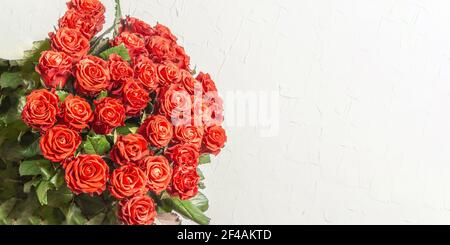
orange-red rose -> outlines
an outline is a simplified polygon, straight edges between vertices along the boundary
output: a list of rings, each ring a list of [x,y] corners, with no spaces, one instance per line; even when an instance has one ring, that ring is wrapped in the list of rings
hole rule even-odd
[[[220,126],[213,126],[206,129],[203,141],[203,147],[202,152],[209,153],[211,153],[215,155],[218,155],[225,144],[227,140],[227,136],[225,130]]]
[[[157,89],[159,84],[159,80],[157,74],[157,70],[155,65],[152,61],[147,58],[141,58],[139,59],[138,59],[134,67],[135,74],[137,79],[142,85],[145,89],[149,91],[153,91]]]
[[[168,192],[173,196],[177,196],[183,200],[187,200],[194,197],[198,194],[198,185],[200,181],[200,178],[195,167],[184,165],[176,165],[173,171],[172,181],[168,188]]]
[[[126,80],[132,78],[134,74],[133,70],[129,64],[127,63],[129,62],[124,61],[122,57],[116,54],[113,54],[109,56],[109,61],[108,61],[111,80],[111,85],[110,90],[113,95],[118,96],[122,94],[122,92],[123,86]]]
[[[54,92],[50,92],[45,89],[36,90],[26,97],[26,103],[23,109],[22,114],[22,118],[23,122],[33,129],[38,130],[45,131],[52,127],[57,121],[57,116],[59,112],[58,104],[59,100],[58,96]]]
[[[166,38],[159,36],[153,36],[148,39],[147,49],[152,59],[156,61],[157,62],[161,62],[165,60],[169,59],[175,56],[175,51],[173,47],[172,41]]]
[[[116,128],[120,126],[125,126],[125,109],[122,103],[119,99],[115,99],[107,97],[102,99],[101,99],[94,102],[95,106],[93,127],[94,131],[98,134],[110,134]]]
[[[65,166],[65,180],[70,190],[77,195],[83,193],[89,194],[91,195],[96,194],[100,195],[106,188],[106,186],[109,176],[109,168],[105,161],[101,157],[97,155],[80,155],[73,160],[68,162]]]
[[[128,79],[125,84],[123,88],[122,95],[123,102],[125,107],[127,117],[128,116],[138,116],[142,114],[143,110],[147,107],[150,100],[149,94],[146,90],[141,87],[141,83],[133,79]]]
[[[44,136],[41,136],[39,145],[42,153],[45,158],[53,162],[61,162],[68,158],[73,156],[80,145],[82,140],[80,135],[75,131],[63,125],[57,125],[45,132]]]
[[[159,113],[173,120],[177,120],[185,118],[189,119],[192,109],[192,102],[190,94],[186,91],[182,85],[178,84],[174,84],[167,87],[160,92],[158,99]]]
[[[125,136],[119,136],[113,148],[110,153],[111,160],[116,163],[120,165],[124,165],[129,164],[136,163],[144,158],[150,154],[150,152],[148,149],[148,144],[142,135],[136,134],[130,134]]]
[[[117,36],[112,43],[113,46],[117,46],[123,43],[128,50],[131,56],[135,57],[141,55],[148,55],[148,51],[145,47],[145,40],[140,34],[124,31]]]
[[[84,96],[93,97],[97,96],[101,92],[108,89],[110,85],[110,75],[107,62],[97,57],[93,56],[88,56],[83,59],[76,64],[75,75],[76,80],[74,86],[78,93]]]
[[[156,148],[160,148],[164,147],[168,145],[172,139],[173,135],[173,125],[163,116],[157,115],[155,116],[151,116],[146,119],[139,129],[138,133],[144,136],[149,143]]]
[[[145,196],[137,196],[130,199],[125,199],[120,202],[118,213],[118,217],[121,222],[126,225],[152,225],[157,215],[155,204],[152,198]]]
[[[174,42],[178,41],[177,40],[176,36],[172,34],[171,30],[167,27],[163,25],[158,23],[155,27],[155,29],[158,35],[168,39]]]
[[[189,94],[194,95],[196,91],[194,90],[198,89],[201,94],[203,91],[202,84],[195,79],[190,72],[189,72],[185,70],[181,70],[181,83]]]
[[[61,106],[61,119],[62,123],[75,130],[80,131],[84,129],[89,127],[89,123],[93,121],[93,112],[89,103],[84,99],[78,96],[73,96],[75,95],[69,94],[65,99]]]
[[[211,76],[207,73],[200,72],[196,78],[202,85],[204,93],[213,92],[217,92],[217,89],[215,83],[211,78]]]
[[[96,35],[102,29],[103,23],[98,23],[99,20],[97,20],[88,15],[86,15],[74,9],[69,9],[65,14],[59,21],[59,28],[65,28],[76,29],[80,31],[87,39],[90,39]]]
[[[145,194],[148,190],[147,185],[147,178],[145,174],[139,167],[132,165],[125,165],[114,170],[111,176],[109,190],[112,196],[118,199],[121,199]]]
[[[61,52],[53,51],[43,51],[39,60],[39,63],[36,67],[36,71],[40,74],[43,81],[46,86],[50,88],[63,88],[71,74],[72,65],[73,59],[65,53]]]
[[[149,156],[140,161],[138,166],[145,172],[148,180],[148,188],[157,194],[159,194],[166,189],[169,184],[171,180],[172,173],[172,169],[170,165],[168,160],[163,156]]]
[[[148,24],[141,20],[133,17],[127,16],[125,20],[123,22],[121,28],[121,32],[126,31],[139,34],[145,37],[154,35],[155,34],[155,30]]]
[[[174,140],[179,143],[186,144],[190,144],[196,147],[196,148],[200,148],[202,142],[204,131],[203,127],[191,125],[192,124],[188,124],[184,125],[179,125],[175,127],[174,134]]]
[[[180,70],[178,67],[171,63],[166,63],[168,64],[162,64],[158,65],[157,70],[157,74],[159,79],[159,83],[163,86],[171,85],[172,84],[179,83],[181,80],[181,75]]]
[[[199,157],[200,155],[198,147],[195,146],[190,144],[178,144],[168,149],[167,153],[166,153],[174,163],[176,165],[185,165],[195,167],[197,167],[199,161]]]
[[[49,34],[51,41],[51,46],[53,50],[63,52],[72,57],[74,61],[78,61],[82,57],[87,54],[90,48],[89,40],[77,29],[64,28],[60,28],[56,33],[51,33]]]
[[[72,9],[83,15],[88,16],[96,21],[97,25],[100,25],[99,29],[103,29],[101,27],[105,21],[104,12],[105,14],[105,6],[99,1],[101,0],[71,0],[71,1],[67,3],[69,10]]]

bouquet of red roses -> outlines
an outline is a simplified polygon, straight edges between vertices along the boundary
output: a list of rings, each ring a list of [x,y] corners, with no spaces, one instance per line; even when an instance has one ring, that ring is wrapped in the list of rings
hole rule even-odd
[[[116,17],[113,26],[97,37],[105,22],[105,6],[98,0],[72,0],[67,4],[68,10],[59,20],[57,29],[49,35],[49,39],[34,43],[34,49],[26,52],[22,60],[0,60],[0,224],[114,224],[143,225],[158,223],[174,223],[179,214],[200,224],[208,224],[210,219],[203,214],[208,209],[208,199],[198,190],[204,188],[203,176],[198,165],[210,162],[210,154],[218,155],[226,142],[226,134],[221,125],[223,121],[223,103],[209,74],[197,73],[190,68],[190,59],[169,29],[159,23],[153,27],[138,19],[131,17],[122,18],[120,3],[116,0]],[[113,30],[113,38],[105,38]]]

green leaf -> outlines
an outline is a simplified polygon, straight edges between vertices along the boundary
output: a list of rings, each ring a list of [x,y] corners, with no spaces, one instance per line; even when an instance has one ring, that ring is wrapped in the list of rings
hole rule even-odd
[[[47,193],[50,188],[50,182],[45,180],[42,180],[39,184],[36,189],[36,194],[38,198],[39,203],[42,205],[46,205],[48,204]]]
[[[101,213],[96,216],[88,220],[87,225],[101,225],[105,219],[106,215],[105,213]]]
[[[209,154],[204,154],[200,156],[199,159],[199,164],[206,164],[211,163],[211,159]]]
[[[99,100],[107,97],[108,96],[108,92],[104,90],[100,92],[100,93],[96,98],[96,100]]]
[[[16,204],[17,200],[14,198],[12,198],[4,202],[0,205],[0,220],[2,220],[8,218],[9,214],[11,213],[13,209]]]
[[[26,147],[22,147],[22,148],[19,152],[20,156],[25,159],[28,158],[34,157],[42,154],[41,151],[39,144],[39,140],[36,140],[30,145]]]
[[[54,207],[63,207],[70,203],[74,198],[73,194],[68,187],[64,185],[65,186],[63,186],[57,190],[50,190],[48,193],[48,205]]]
[[[125,44],[121,44],[118,46],[116,46],[108,49],[100,53],[100,58],[101,57],[106,60],[108,59],[111,54],[116,54],[120,56],[126,61],[130,61],[131,59],[128,50],[124,45]]]
[[[204,225],[208,225],[210,221],[210,218],[203,214],[202,210],[193,204],[191,201],[187,200],[185,201],[181,200],[177,197],[169,197],[162,200],[164,202],[169,202],[175,211],[187,218],[199,224]]]
[[[5,72],[1,74],[0,79],[0,88],[5,88],[16,89],[17,87],[26,85],[26,81],[23,78],[21,73],[15,72]]]
[[[64,101],[69,94],[68,92],[61,90],[57,90],[56,93],[58,95],[60,102],[64,102]]]
[[[209,207],[209,202],[207,198],[203,193],[199,192],[196,196],[190,199],[190,202],[195,206],[201,210],[203,212],[207,211]]]
[[[86,217],[84,217],[79,207],[74,203],[72,203],[68,209],[66,213],[66,224],[71,225],[82,225],[86,224],[87,221]]]
[[[203,180],[201,181],[205,180],[205,177],[203,173],[200,168],[197,168],[197,172],[200,178],[200,180]]]
[[[47,160],[42,159],[40,160],[34,160],[24,161],[20,164],[19,168],[19,172],[21,176],[27,176],[42,175],[45,179],[49,179],[53,176],[54,170],[52,167],[51,162]]]
[[[120,26],[121,22],[122,14],[120,2],[120,0],[115,0],[115,11],[114,28],[114,37],[116,37],[119,33]]]
[[[50,179],[50,183],[57,189],[59,189],[65,182],[64,178],[65,176],[64,171],[62,169],[58,169],[55,175]]]
[[[41,182],[41,178],[39,176],[38,178],[34,178],[31,180],[25,183],[23,187],[23,192],[26,193],[30,193],[31,189],[31,187],[35,187]]]
[[[88,136],[86,141],[83,144],[83,149],[86,154],[97,154],[101,156],[107,153],[111,148],[111,147],[105,135],[95,135],[93,136]]]

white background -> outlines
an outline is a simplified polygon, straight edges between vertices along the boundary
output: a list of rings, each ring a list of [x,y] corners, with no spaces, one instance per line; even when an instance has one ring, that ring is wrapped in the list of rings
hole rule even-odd
[[[222,93],[233,91],[278,91],[280,102],[280,130],[277,137],[262,138],[259,130],[251,127],[228,127],[229,141],[224,152],[205,168],[210,206],[208,213],[214,224],[419,224],[450,223],[450,2],[443,0],[335,0],[122,0],[124,13],[133,15],[153,24],[158,21],[172,28],[200,70],[210,72],[216,81]],[[44,38],[65,10],[65,0],[0,0],[0,58],[19,58],[22,51],[30,47],[32,41]],[[108,9],[107,27],[112,23],[113,0],[103,0]]]

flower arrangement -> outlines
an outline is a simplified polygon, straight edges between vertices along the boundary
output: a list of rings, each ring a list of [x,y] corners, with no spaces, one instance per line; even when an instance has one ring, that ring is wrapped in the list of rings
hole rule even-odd
[[[114,25],[99,36],[105,22],[105,6],[98,0],[72,0],[67,3],[68,11],[59,19],[57,29],[46,40],[35,42],[33,50],[27,51],[21,60],[0,60],[0,224],[123,224],[130,225],[173,224],[179,221],[178,214],[199,224],[209,224],[210,219],[203,213],[208,209],[208,199],[198,190],[205,188],[199,165],[210,162],[210,155],[218,155],[228,138],[221,125],[223,121],[223,107],[214,82],[208,73],[197,73],[190,68],[190,58],[168,27],[158,24],[153,27],[139,19],[128,16],[122,19],[120,2],[116,0],[116,12]],[[105,38],[113,30],[113,38]]]

